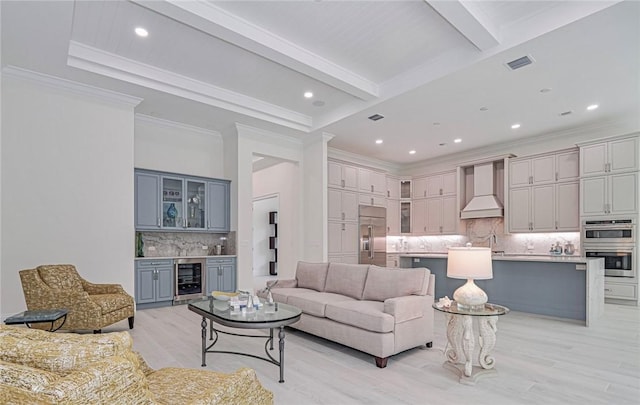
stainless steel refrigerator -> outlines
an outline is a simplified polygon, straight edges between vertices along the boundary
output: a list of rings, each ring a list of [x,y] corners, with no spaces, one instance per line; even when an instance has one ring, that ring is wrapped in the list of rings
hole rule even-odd
[[[364,264],[372,264],[384,267],[386,263],[386,208],[360,205],[359,208],[359,263]]]

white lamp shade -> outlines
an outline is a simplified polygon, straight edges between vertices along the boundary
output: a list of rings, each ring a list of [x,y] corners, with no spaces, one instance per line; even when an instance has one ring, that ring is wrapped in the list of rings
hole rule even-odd
[[[492,258],[490,249],[482,247],[451,247],[448,252],[447,277],[461,279],[490,279],[493,277],[492,270]]]

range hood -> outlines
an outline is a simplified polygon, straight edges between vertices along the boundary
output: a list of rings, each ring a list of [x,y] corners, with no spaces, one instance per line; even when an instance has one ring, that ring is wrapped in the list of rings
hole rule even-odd
[[[488,162],[474,165],[474,188],[473,197],[461,212],[460,219],[486,218],[503,216],[503,206],[497,198],[495,194],[494,183],[494,162]]]

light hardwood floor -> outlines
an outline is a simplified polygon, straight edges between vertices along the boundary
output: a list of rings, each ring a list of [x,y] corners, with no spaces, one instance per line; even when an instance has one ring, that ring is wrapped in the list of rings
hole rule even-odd
[[[228,354],[207,354],[207,369],[229,372],[243,366],[255,369],[263,385],[274,392],[276,404],[510,404],[640,404],[640,310],[636,307],[606,305],[604,318],[590,328],[568,321],[515,312],[499,317],[497,343],[494,353],[498,376],[481,380],[474,386],[461,385],[454,374],[442,367],[446,342],[444,316],[437,311],[435,317],[435,338],[433,348],[417,348],[392,357],[385,369],[377,369],[371,356],[287,327],[285,350],[285,383],[279,384],[277,366],[256,359]],[[200,317],[183,305],[137,311],[135,329],[131,331],[135,347],[154,368],[172,366],[200,368]],[[220,349],[263,353],[264,340],[222,335],[218,344]],[[126,321],[112,326],[103,331],[127,330]]]

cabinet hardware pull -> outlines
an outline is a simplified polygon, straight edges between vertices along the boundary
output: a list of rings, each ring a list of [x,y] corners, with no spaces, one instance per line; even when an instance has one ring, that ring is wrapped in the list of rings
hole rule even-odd
[[[390,196],[390,192],[388,189],[387,194],[388,199]]]
[[[374,198],[371,198],[371,204],[373,207],[374,203]]]
[[[439,195],[443,195],[443,190],[441,187],[439,190]]]
[[[533,184],[533,176],[529,176],[529,184]]]
[[[427,197],[426,196],[426,190],[423,191],[423,196]]]
[[[555,221],[555,229],[558,229],[558,221]]]
[[[345,224],[342,224],[341,229],[343,231],[345,231]]]
[[[344,188],[345,186],[345,180],[343,180],[345,179],[341,180],[341,187]]]
[[[558,172],[556,172],[555,175],[555,181],[558,181]]]
[[[371,192],[374,192],[374,185],[371,185],[370,188],[371,188]]]
[[[441,225],[439,228],[440,233],[444,232],[443,231],[443,227]]]
[[[160,217],[157,217],[157,226],[160,227],[161,225]]]
[[[343,211],[341,214],[341,219],[344,220],[345,220],[345,214]]]
[[[604,291],[607,292],[611,292],[612,290],[608,288],[605,288]]]

